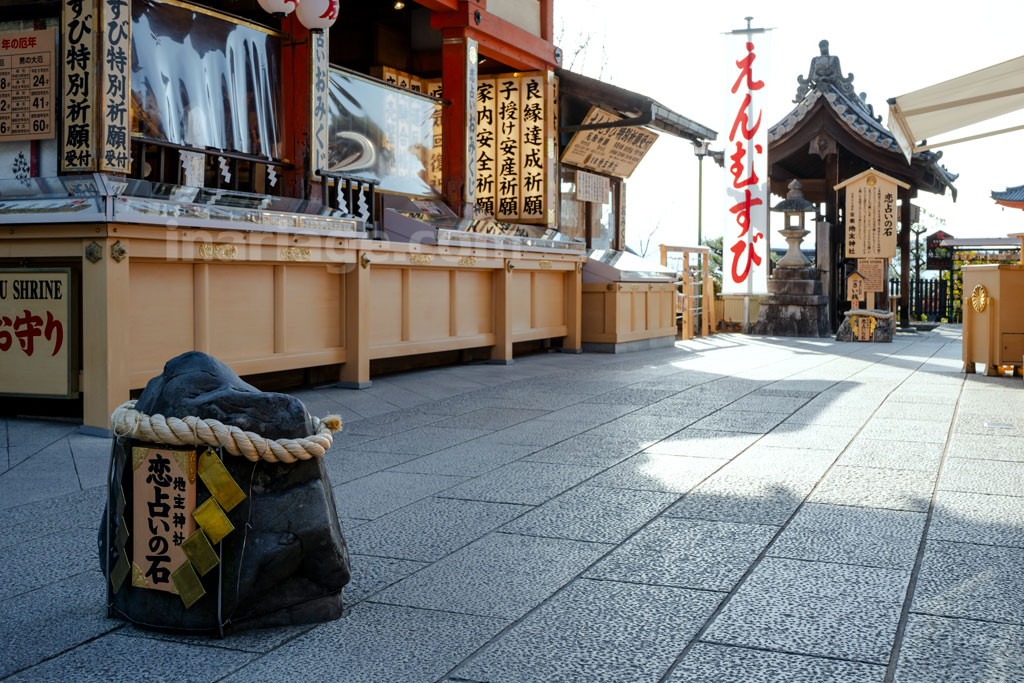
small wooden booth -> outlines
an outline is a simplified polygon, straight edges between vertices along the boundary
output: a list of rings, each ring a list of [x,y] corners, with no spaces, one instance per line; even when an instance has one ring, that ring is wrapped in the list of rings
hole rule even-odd
[[[986,375],[1001,375],[1010,367],[1015,375],[1020,375],[1024,369],[1024,307],[1020,306],[1024,298],[1024,265],[991,264],[963,266],[963,350],[964,372],[975,373],[975,364],[983,364]],[[1021,240],[1024,255],[1024,233],[1016,233],[1009,236]]]
[[[670,253],[681,260],[681,266],[678,270],[679,276],[679,289],[676,299],[676,315],[680,317],[681,335],[683,340],[691,339],[698,330],[701,336],[709,336],[716,327],[715,312],[715,290],[710,267],[710,248],[703,246],[672,246],[661,244],[660,248],[661,262],[664,267],[669,265]],[[691,266],[691,257],[695,257],[696,263]]]
[[[559,78],[560,187],[561,194],[559,227],[564,234],[584,240],[589,254],[583,269],[582,340],[588,350],[614,352],[643,349],[672,343],[676,335],[676,271],[627,251],[625,217],[626,181],[662,133],[698,143],[716,138],[718,133],[665,107],[651,98],[562,69],[556,71]]]

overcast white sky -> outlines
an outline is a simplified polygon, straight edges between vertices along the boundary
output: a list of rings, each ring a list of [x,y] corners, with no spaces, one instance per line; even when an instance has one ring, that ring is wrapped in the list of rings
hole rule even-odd
[[[744,16],[754,16],[754,26],[773,27],[768,71],[766,121],[772,126],[792,110],[798,75],[805,75],[822,39],[830,40],[830,54],[839,57],[844,74],[853,73],[855,90],[866,93],[877,114],[887,117],[886,99],[1024,54],[1024,2],[983,0],[966,3],[908,1],[837,3],[787,1],[719,2],[588,0],[555,0],[555,34],[568,68],[582,38],[590,35],[589,48],[576,59],[573,70],[649,96],[687,117],[720,132],[712,149],[722,149],[731,122],[723,108],[727,86],[723,32],[745,26]],[[1005,236],[1009,232],[1024,232],[1024,211],[1001,208],[990,199],[990,191],[1024,183],[1024,130],[945,148],[941,163],[961,177],[956,181],[958,200],[921,192],[915,202],[948,222],[943,229],[959,237]],[[697,161],[691,144],[663,134],[627,183],[627,242],[636,249],[658,225],[649,254],[657,254],[657,243],[695,244],[697,229]],[[704,163],[703,236],[721,236],[724,172],[708,158]],[[1024,111],[978,127],[989,130],[1024,122]],[[780,235],[772,234],[772,246],[783,244]]]

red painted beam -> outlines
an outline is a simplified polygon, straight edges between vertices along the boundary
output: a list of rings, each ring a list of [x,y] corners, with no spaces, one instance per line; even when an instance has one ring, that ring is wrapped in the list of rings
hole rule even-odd
[[[433,12],[431,18],[431,27],[443,32],[447,29],[469,29],[471,36],[480,43],[481,53],[502,61],[512,68],[525,70],[554,68],[557,64],[554,44],[494,15],[489,13],[478,4],[467,2],[460,2],[457,12]],[[542,32],[544,26],[542,16]]]
[[[443,32],[442,57],[442,97],[451,103],[442,109],[442,190],[448,204],[458,215],[464,215],[465,193],[464,183],[468,175],[467,155],[468,116],[476,114],[468,112],[467,101],[467,55],[466,30],[449,29]]]
[[[448,12],[455,11],[459,4],[458,0],[416,0],[417,3],[434,12]]]

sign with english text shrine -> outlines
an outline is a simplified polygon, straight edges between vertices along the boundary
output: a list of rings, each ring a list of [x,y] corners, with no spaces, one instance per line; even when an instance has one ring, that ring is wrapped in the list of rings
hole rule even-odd
[[[767,292],[768,259],[768,219],[769,183],[767,163],[767,122],[764,118],[765,94],[765,79],[768,74],[768,35],[763,29],[735,31],[727,36],[727,74],[724,85],[728,89],[726,106],[728,138],[725,144],[726,168],[723,246],[723,294],[761,294]]]
[[[57,397],[68,397],[71,393],[70,378],[70,311],[70,269],[24,269],[19,270],[0,270],[0,394]]]

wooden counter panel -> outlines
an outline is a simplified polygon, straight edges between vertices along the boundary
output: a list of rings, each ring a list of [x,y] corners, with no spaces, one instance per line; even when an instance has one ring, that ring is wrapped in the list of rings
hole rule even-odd
[[[518,331],[531,328],[532,292],[532,272],[520,270],[513,270],[511,276],[511,331]]]
[[[209,326],[210,354],[222,359],[246,358],[274,355],[274,266],[237,264],[226,265],[210,264],[209,269]]]
[[[129,308],[128,313],[129,337],[127,366],[130,372],[156,367],[158,373],[166,361],[182,353],[193,350],[194,346],[193,285],[193,265],[189,264],[132,261],[129,267]]]
[[[587,283],[583,285],[582,306],[582,338],[584,343],[608,343],[615,344],[676,335],[674,307],[675,288],[633,283]]]
[[[566,325],[565,314],[565,278],[575,275],[574,270],[562,271],[537,271],[533,273],[532,294],[532,300],[533,312],[530,328],[547,328]]]
[[[494,272],[483,270],[455,271],[455,336],[464,337],[482,334],[493,334],[495,330],[494,319]]]
[[[399,343],[403,341],[403,277],[402,270],[397,268],[384,268],[375,266],[370,268],[370,342],[371,346]]]
[[[283,327],[285,343],[283,349],[277,348],[278,352],[301,352],[340,347],[345,345],[341,304],[344,284],[340,272],[331,273],[327,266],[307,266],[289,265],[280,267],[284,280],[283,293],[284,297],[283,306],[284,320],[276,320],[276,324]]]
[[[450,271],[442,268],[411,268],[404,270],[409,280],[407,294],[403,297],[404,315],[408,320],[408,334],[403,340],[416,343],[453,337],[451,328],[452,294]],[[372,346],[375,340],[371,338]]]

